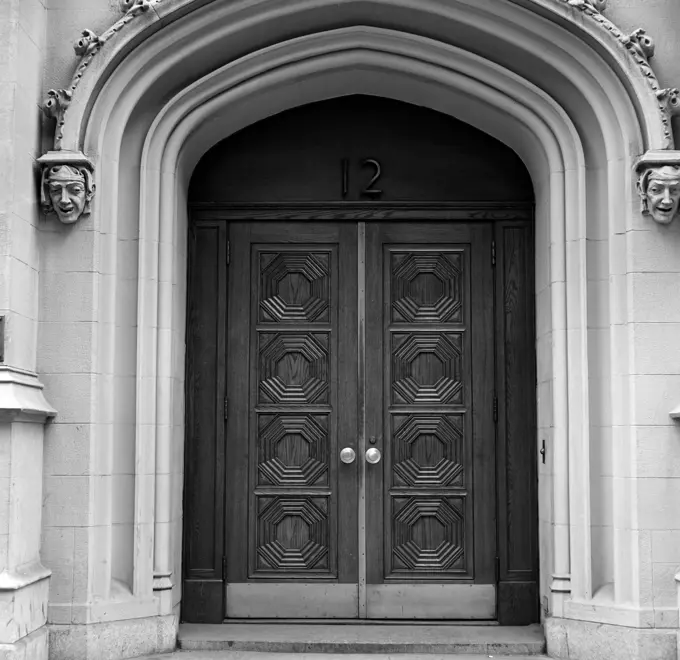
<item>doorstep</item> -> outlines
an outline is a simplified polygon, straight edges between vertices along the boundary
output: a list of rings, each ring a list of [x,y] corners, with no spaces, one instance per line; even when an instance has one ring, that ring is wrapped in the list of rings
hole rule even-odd
[[[336,624],[278,624],[274,623],[240,624],[181,624],[179,630],[178,647],[184,651],[226,651],[244,653],[311,654],[392,654],[429,655],[437,655],[536,656],[545,653],[545,640],[542,627],[537,624],[528,626],[420,625],[380,624],[376,625]],[[242,660],[260,660],[243,656]]]
[[[469,655],[431,654],[310,654],[279,654],[232,651],[178,651],[170,654],[147,656],[136,660],[480,660],[484,658],[492,658],[499,660],[549,660],[547,655],[504,655],[490,656],[482,654]]]

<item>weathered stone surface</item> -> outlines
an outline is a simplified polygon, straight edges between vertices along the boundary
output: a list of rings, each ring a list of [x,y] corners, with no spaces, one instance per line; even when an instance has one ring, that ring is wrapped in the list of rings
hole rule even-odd
[[[48,660],[48,632],[45,626],[28,635],[13,644],[4,644],[0,645],[0,660]]]
[[[234,651],[180,651],[173,653],[160,655],[146,656],[138,660],[272,660],[273,656],[269,653]],[[364,654],[335,654],[307,653],[303,654],[291,653],[276,653],[274,660],[396,660],[394,655],[376,653]],[[461,655],[423,654],[404,653],[398,655],[398,660],[477,660],[492,656],[463,654]],[[548,656],[544,655],[513,655],[511,660],[547,660]]]
[[[36,358],[58,405],[63,428],[53,429],[54,446],[48,446],[45,514],[44,550],[48,565],[53,565],[52,601],[64,604],[62,622],[70,622],[70,603],[84,602],[111,580],[89,581],[112,557],[92,549],[104,526],[94,530],[93,520],[106,506],[92,496],[94,476],[108,468],[95,460],[95,446],[115,436],[116,462],[126,462],[134,453],[131,432],[120,433],[122,417],[131,429],[135,423],[134,406],[121,406],[120,385],[106,384],[113,361],[128,390],[134,389],[137,363],[136,315],[121,323],[115,312],[116,301],[126,301],[136,311],[137,253],[132,244],[140,231],[133,213],[121,211],[118,225],[96,226],[81,220],[71,235],[53,222],[39,230],[34,162],[40,137],[40,95],[43,87],[67,87],[77,63],[72,43],[88,27],[100,35],[121,17],[120,2],[111,0],[0,0],[0,307],[7,316],[7,358],[12,364],[35,370]],[[636,494],[636,523],[651,531],[653,557],[633,566],[631,582],[642,585],[636,597],[670,609],[673,602],[673,567],[680,564],[680,522],[677,512],[680,448],[677,429],[668,418],[668,409],[678,403],[680,388],[678,377],[680,309],[676,303],[680,265],[680,222],[662,230],[652,222],[634,217],[633,223],[646,231],[633,231],[605,223],[589,228],[588,243],[595,237],[602,244],[588,262],[588,278],[602,284],[589,286],[589,327],[597,327],[605,337],[630,330],[633,343],[631,356],[621,356],[605,342],[606,360],[589,364],[591,411],[601,421],[607,396],[629,386],[630,398],[612,406],[619,420],[630,414],[640,427],[618,427],[635,438],[610,438],[603,429],[592,429],[592,439],[618,460],[625,455],[636,457],[626,477],[644,479],[645,484],[630,483]],[[174,647],[175,618],[163,617],[154,624],[144,619],[53,629],[56,658],[110,658]],[[553,493],[553,419],[551,407],[555,369],[552,364],[554,299],[548,286],[538,293],[539,349],[539,418],[548,449],[548,465],[539,466],[542,518],[540,548],[542,596],[547,599],[549,577],[553,567],[552,529]],[[591,659],[593,649],[604,657],[667,658],[671,634],[666,631],[643,631],[569,621],[549,624],[556,658],[578,653]],[[680,81],[680,2],[673,0],[609,0],[605,16],[630,36],[642,24],[656,39],[654,70],[664,88]],[[0,650],[0,660],[46,658],[46,637],[43,630]],[[173,481],[174,566],[177,582],[180,572],[182,474]],[[560,256],[545,239],[537,253],[538,282],[550,282],[550,264]],[[10,499],[12,457],[0,450],[0,503],[4,508]],[[112,338],[107,362],[94,360],[98,345]],[[41,523],[33,518],[21,530],[33,543]],[[607,510],[593,497],[591,511],[605,527]],[[9,532],[0,534],[0,562],[8,561]],[[128,194],[108,197],[111,203],[138,205]],[[158,15],[167,16],[178,1],[168,0],[159,5]],[[623,373],[626,381],[601,385],[609,370],[617,377]],[[184,281],[183,252],[177,248],[178,279]],[[168,377],[183,373],[183,352],[179,358]],[[116,420],[109,418],[106,403],[116,399]],[[183,311],[178,311],[175,327],[184,328]],[[112,282],[119,264],[126,276]],[[570,365],[570,378],[577,378],[579,365]],[[22,484],[35,484],[35,469]],[[637,328],[626,327],[631,318],[641,321]],[[613,460],[601,469],[612,471],[618,464]],[[226,657],[201,653],[190,657]],[[607,177],[590,169],[587,176]],[[38,250],[38,235],[43,233],[42,250]],[[615,270],[619,259],[628,270]],[[161,368],[170,368],[171,360],[162,361]],[[38,295],[38,269],[43,293]],[[22,594],[9,598],[15,606]],[[486,646],[498,653],[506,647]],[[547,229],[537,226],[538,239]],[[181,407],[182,394],[173,399]]]
[[[49,580],[45,578],[20,588],[11,590],[0,590],[0,641],[7,643],[14,643],[42,627],[46,621]]]
[[[548,657],[564,660],[635,660],[677,660],[677,634],[676,630],[660,629],[639,629],[613,625],[565,619],[549,618],[545,623]]]
[[[131,658],[146,654],[170,652],[176,648],[177,616],[172,615],[135,619],[131,619],[82,625],[50,625],[50,660],[115,660],[121,658]]]
[[[180,649],[210,651],[228,650],[246,652],[281,653],[411,653],[509,655],[538,655],[544,652],[545,643],[541,627],[537,625],[522,627],[469,626],[385,625],[323,625],[227,624],[221,625],[199,624],[185,624],[180,627],[179,642]]]

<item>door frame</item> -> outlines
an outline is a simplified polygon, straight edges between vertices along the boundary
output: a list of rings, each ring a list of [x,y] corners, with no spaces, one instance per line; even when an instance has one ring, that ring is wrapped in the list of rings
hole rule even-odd
[[[384,203],[380,202],[266,203],[243,204],[194,203],[189,205],[189,232],[203,223],[213,227],[227,227],[230,221],[395,221],[493,222],[494,240],[491,257],[495,266],[494,329],[496,388],[494,415],[496,422],[497,545],[496,576],[498,608],[496,620],[503,625],[523,625],[539,621],[538,486],[536,403],[536,384],[534,246],[533,203]],[[215,535],[214,561],[210,567],[192,565],[189,543],[192,528],[187,501],[193,477],[191,431],[193,423],[191,406],[187,405],[184,449],[185,453],[182,579],[183,589],[180,620],[188,622],[221,623],[225,618],[226,541],[224,489],[215,498],[212,518]],[[510,292],[505,290],[510,270],[521,268],[528,284],[521,302],[524,335],[524,371],[534,375],[532,383],[525,374],[522,382],[516,384],[517,374],[509,374],[505,337],[509,331],[517,338],[518,323],[505,321]],[[187,335],[185,401],[191,401],[191,333],[192,276],[196,259],[189,241],[186,327]],[[529,471],[529,479],[514,479],[508,474],[509,432],[524,437],[520,450],[515,452],[513,466]],[[215,447],[214,464],[217,478],[221,469],[223,481],[226,467],[224,428]],[[516,411],[515,398],[519,398],[524,415],[515,414],[514,420],[522,416],[524,431],[510,418],[510,402]],[[228,319],[226,313],[217,311],[222,333],[226,338]],[[513,537],[509,525],[520,517],[522,529]],[[524,236],[518,245],[516,235],[518,228]],[[220,382],[226,383],[226,366]],[[517,259],[508,260],[509,249]],[[228,275],[222,274],[225,287]],[[525,553],[517,557],[518,548]],[[226,298],[220,303],[226,309]]]

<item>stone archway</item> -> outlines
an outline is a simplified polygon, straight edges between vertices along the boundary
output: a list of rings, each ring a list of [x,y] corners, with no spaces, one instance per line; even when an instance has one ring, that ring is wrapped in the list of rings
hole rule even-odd
[[[94,168],[97,191],[93,214],[75,229],[92,232],[86,248],[101,254],[106,265],[91,283],[98,299],[97,348],[93,356],[92,421],[102,441],[92,445],[92,458],[112,474],[117,459],[135,464],[135,496],[129,507],[130,529],[118,528],[104,505],[98,522],[108,533],[91,533],[88,565],[108,557],[107,568],[91,570],[81,619],[106,625],[89,600],[108,602],[108,621],[134,604],[139,620],[159,616],[172,623],[181,596],[177,587],[181,553],[181,471],[187,184],[195,165],[209,147],[248,124],[296,105],[347,94],[372,94],[425,105],[475,125],[513,148],[526,163],[536,190],[539,430],[555,469],[541,471],[541,571],[546,610],[553,618],[554,650],[572,620],[644,626],[652,615],[637,576],[638,538],[628,529],[592,521],[592,501],[615,487],[611,479],[599,478],[601,463],[610,460],[591,446],[591,428],[627,427],[629,391],[614,386],[618,373],[611,357],[627,355],[627,340],[613,329],[628,313],[618,302],[627,286],[627,271],[611,250],[614,242],[626,251],[625,230],[641,226],[633,185],[633,163],[648,150],[672,148],[668,111],[649,76],[643,50],[625,49],[622,35],[588,2],[486,0],[474,5],[438,1],[288,2],[265,0],[259,3],[133,2],[121,25],[101,44],[90,38],[67,105],[52,95],[58,122],[57,149],[44,157],[46,165],[67,161],[67,153]],[[592,544],[604,534],[629,551],[592,559]],[[114,480],[92,483],[95,497],[115,502],[125,487]],[[626,500],[616,496],[606,518],[626,521],[632,514]],[[135,367],[123,373],[113,357],[131,350],[136,352]],[[612,399],[611,412],[595,425],[591,413],[605,399]],[[126,426],[116,423],[117,411],[123,407],[135,410]],[[599,301],[595,334],[588,309]],[[124,266],[123,254],[135,261],[132,278]],[[50,604],[56,621],[60,603]],[[113,448],[120,433],[128,440]]]

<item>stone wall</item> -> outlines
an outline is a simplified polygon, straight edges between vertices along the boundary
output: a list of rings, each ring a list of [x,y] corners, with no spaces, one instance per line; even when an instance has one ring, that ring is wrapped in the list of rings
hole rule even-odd
[[[148,567],[152,557],[136,557],[135,540],[151,533],[149,511],[139,511],[134,489],[147,483],[153,461],[134,441],[140,412],[137,408],[138,227],[121,211],[118,225],[96,227],[90,218],[70,228],[38,217],[34,157],[50,148],[54,122],[44,119],[44,138],[40,149],[40,105],[47,89],[67,86],[76,63],[72,45],[86,27],[100,34],[121,16],[120,0],[3,0],[0,9],[0,59],[0,178],[10,185],[0,186],[0,313],[7,315],[6,365],[28,371],[6,376],[11,389],[36,386],[32,374],[36,370],[58,415],[45,432],[42,559],[52,573],[47,616],[53,625],[54,657],[97,657],[99,639],[112,654],[171,647],[179,590],[167,591],[161,606],[135,576],[135,561]],[[680,403],[680,307],[674,303],[680,279],[680,222],[662,229],[640,216],[635,223],[588,236],[588,309],[590,350],[616,382],[603,381],[601,373],[591,373],[589,400],[591,429],[590,463],[593,596],[604,605],[615,603],[643,613],[637,621],[617,619],[611,623],[671,629],[678,626],[676,575],[680,560],[680,431],[667,413]],[[8,513],[0,515],[0,534],[9,540],[19,506],[28,506],[26,492],[12,488],[14,474],[37,493],[35,466],[40,464],[42,420],[52,413],[44,400],[36,399],[30,421],[0,423],[0,503]],[[662,87],[680,85],[680,5],[677,0],[610,0],[606,15],[626,33],[642,26],[656,41],[653,63]],[[539,398],[551,397],[550,319],[539,315]],[[542,467],[540,515],[543,540],[551,536],[553,456]],[[615,557],[622,547],[634,549],[628,565],[640,566],[639,574],[617,576]],[[552,546],[542,542],[541,575],[547,614]],[[175,546],[179,548],[179,497],[167,503],[167,520]],[[37,546],[29,549],[5,560],[7,568],[37,560]],[[580,611],[575,605],[569,615],[600,620],[604,615],[591,603]],[[172,430],[173,466],[181,465],[181,427]],[[539,418],[540,431],[551,447],[552,418]],[[13,642],[42,623],[39,617],[12,636],[0,640]],[[629,353],[608,353],[614,336]],[[21,514],[39,522],[40,511]],[[676,143],[680,144],[680,123],[675,122]],[[610,284],[619,294],[610,304]],[[105,345],[106,363],[96,362]],[[118,619],[137,619],[126,626],[116,623]],[[547,245],[549,237],[538,235],[538,243]],[[538,310],[549,309],[549,303],[539,301]],[[537,270],[549,267],[539,258]],[[181,480],[181,466],[172,475]],[[179,555],[172,571],[179,573]]]
[[[36,159],[40,154],[42,79],[44,69],[47,13],[43,0],[4,0],[0,5],[0,313],[4,322],[4,337],[0,345],[3,356],[0,362],[0,658],[47,658],[46,606],[50,572],[41,564],[39,555],[41,511],[43,437],[44,421],[54,413],[43,397],[41,384],[35,376],[39,312],[38,296],[40,263],[38,234],[41,220],[36,195]]]
[[[668,413],[680,404],[680,310],[667,303],[680,284],[680,223],[664,229],[642,223],[629,232],[625,269],[631,274],[627,289],[629,316],[627,329],[619,318],[620,332],[625,332],[630,349],[627,365],[621,365],[620,372],[631,387],[630,415],[629,420],[634,432],[626,440],[615,424],[611,440],[613,497],[637,494],[634,516],[637,526],[640,567],[639,590],[640,605],[652,608],[654,614],[646,624],[662,628],[678,626],[678,594],[675,576],[680,569],[680,452],[680,428]],[[663,86],[680,86],[680,4],[672,0],[610,0],[611,10],[608,14],[621,29],[627,32],[641,26],[654,38],[656,49],[652,64]],[[634,467],[630,475],[617,471],[616,454],[632,452]],[[680,143],[680,117],[673,122],[676,145]],[[615,518],[611,523],[616,527],[618,522]]]

